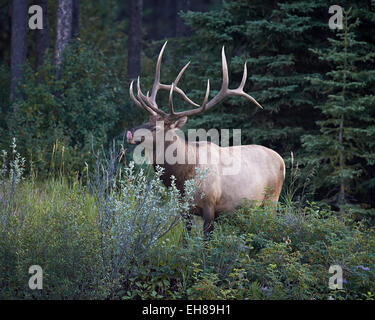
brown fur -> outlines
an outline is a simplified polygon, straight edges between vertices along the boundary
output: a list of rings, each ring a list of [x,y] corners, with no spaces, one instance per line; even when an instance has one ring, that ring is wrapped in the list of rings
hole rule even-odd
[[[285,166],[281,157],[275,152],[265,147],[253,145],[245,146],[222,148],[214,144],[207,142],[189,142],[182,140],[179,136],[174,136],[174,142],[164,140],[164,152],[172,143],[177,142],[180,147],[185,147],[185,159],[186,164],[157,164],[165,169],[162,179],[163,183],[167,186],[171,186],[171,175],[175,176],[177,188],[184,193],[184,182],[195,177],[195,169],[197,166],[204,169],[208,167],[212,171],[201,187],[201,191],[205,194],[204,198],[196,201],[196,207],[192,210],[191,214],[202,216],[204,223],[204,229],[205,233],[209,232],[213,230],[213,222],[218,213],[225,211],[231,211],[241,202],[239,198],[242,193],[244,198],[259,204],[270,202],[276,204],[279,198],[283,183],[285,174]],[[246,171],[229,178],[229,176],[221,176],[219,168],[221,164],[213,166],[209,163],[202,166],[199,161],[199,147],[207,147],[209,159],[213,157],[217,157],[218,153],[223,152],[224,156],[228,157],[230,148],[240,148],[243,155],[241,162],[237,164],[241,169]],[[132,134],[139,128],[149,129],[153,132],[156,131],[156,121],[164,120],[158,116],[153,116],[147,123],[141,126],[131,129]],[[176,128],[180,128],[185,124],[186,118],[182,121],[178,119],[176,122],[166,121],[164,124],[164,134]],[[152,162],[155,169],[156,166],[156,156],[155,135],[154,133]],[[187,164],[189,151],[194,154],[196,160],[195,164]],[[249,177],[250,180],[243,181],[244,177]],[[258,189],[263,187],[264,185],[264,190]]]

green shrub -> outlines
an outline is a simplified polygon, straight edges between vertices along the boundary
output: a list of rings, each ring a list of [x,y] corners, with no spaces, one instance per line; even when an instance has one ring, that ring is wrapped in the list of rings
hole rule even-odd
[[[119,120],[124,117],[127,102],[124,98],[126,94],[113,69],[112,61],[104,56],[101,51],[78,41],[64,52],[64,57],[59,76],[52,63],[53,59],[49,55],[45,60],[44,64],[36,73],[30,65],[25,65],[24,80],[20,87],[20,97],[12,105],[14,112],[8,114],[8,124],[11,136],[16,136],[20,150],[28,159],[32,159],[35,171],[44,176],[55,168],[64,168],[64,173],[69,174],[84,168],[84,162],[88,162],[92,159],[90,155],[91,151],[109,142],[119,131],[122,125]]]
[[[363,223],[359,223],[350,218],[350,214],[342,215],[320,208],[313,202],[302,207],[293,205],[280,205],[277,211],[273,208],[254,208],[245,206],[238,209],[235,213],[222,215],[216,224],[214,233],[209,241],[204,241],[200,233],[180,238],[175,232],[183,232],[178,229],[168,236],[168,241],[163,240],[160,244],[150,255],[150,263],[144,266],[144,277],[132,279],[139,289],[142,285],[152,285],[152,291],[143,291],[138,297],[153,299],[158,298],[185,299],[373,299],[375,277],[372,270],[375,262],[375,251],[373,247],[375,239],[374,231]],[[333,265],[340,265],[343,269],[344,282],[342,291],[329,289],[329,268]],[[168,281],[169,287],[158,285],[162,280]]]
[[[17,152],[15,142],[13,142],[10,160],[5,151],[1,159],[0,192],[0,297],[4,299],[90,299],[119,298],[119,292],[130,287],[128,278],[142,275],[149,258],[148,253],[169,230],[174,228],[179,222],[182,212],[189,208],[196,189],[194,181],[188,181],[185,196],[180,195],[174,184],[168,190],[163,186],[160,177],[163,171],[159,170],[154,178],[148,179],[141,170],[137,173],[132,165],[123,172],[122,189],[112,189],[107,197],[87,192],[87,188],[78,183],[70,184],[64,179],[50,179],[42,183],[29,179],[22,179],[24,161]],[[40,265],[43,270],[43,290],[31,290],[28,286],[29,275],[28,270],[31,265]],[[100,201],[104,201],[107,215],[102,214]]]
[[[280,205],[277,211],[270,208],[242,208],[233,216],[227,216],[222,219],[222,223],[231,229],[237,229],[239,234],[246,232],[251,234],[252,249],[248,251],[249,260],[241,266],[246,270],[249,283],[256,281],[260,283],[267,293],[267,298],[278,299],[325,299],[332,295],[347,299],[362,298],[369,292],[374,292],[374,275],[372,271],[375,261],[375,251],[371,248],[375,240],[375,235],[373,229],[367,227],[364,222],[356,222],[350,217],[350,213],[339,214],[319,208],[316,204],[311,203],[302,208],[288,205]],[[328,288],[328,278],[333,275],[328,272],[330,265],[339,265],[343,268],[344,276],[344,290],[336,293]]]
[[[97,178],[87,175],[88,187],[78,183],[69,184],[66,179],[50,179],[42,183],[22,177],[25,161],[17,152],[14,140],[9,154],[2,153],[0,167],[0,297],[11,299],[195,299],[374,299],[375,285],[375,233],[365,220],[355,221],[350,212],[340,213],[321,208],[316,203],[296,204],[290,201],[277,207],[253,207],[244,205],[231,214],[222,214],[216,222],[214,231],[209,240],[205,240],[200,226],[190,234],[186,233],[181,217],[190,208],[197,184],[191,180],[184,198],[173,185],[167,190],[159,179],[163,171],[158,170],[155,177],[130,165],[121,174],[120,181],[117,168],[118,156],[111,155],[108,161],[98,162]],[[29,276],[28,267],[36,264],[42,266],[44,274],[43,290],[29,290],[28,285]],[[335,290],[329,288],[330,268],[334,264],[342,267],[344,280],[343,289]]]
[[[22,163],[17,156],[11,162],[8,171],[3,156],[0,202],[0,297],[4,299],[25,298],[61,299],[72,298],[76,299],[106,297],[110,291],[110,287],[104,276],[107,272],[101,259],[100,248],[100,235],[96,222],[97,211],[93,197],[78,185],[69,186],[65,181],[51,180],[38,185],[28,180],[21,182]],[[29,275],[28,270],[31,265],[41,265],[43,270],[43,290],[30,290],[28,286]]]
[[[195,181],[186,181],[184,195],[181,195],[175,184],[175,178],[172,176],[171,186],[167,189],[163,184],[161,178],[163,171],[162,167],[157,167],[154,178],[148,180],[143,168],[136,172],[132,161],[125,170],[121,183],[121,191],[109,199],[110,209],[110,215],[106,218],[111,221],[108,225],[107,229],[112,241],[114,250],[112,256],[112,274],[117,278],[121,277],[127,280],[138,272],[139,266],[142,266],[148,258],[149,251],[153,249],[161,238],[178,225],[180,220],[184,213],[192,207],[193,200],[196,195],[197,187]]]

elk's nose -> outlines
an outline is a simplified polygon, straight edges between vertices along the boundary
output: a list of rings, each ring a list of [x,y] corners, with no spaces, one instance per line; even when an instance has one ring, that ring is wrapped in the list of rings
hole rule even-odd
[[[126,136],[128,140],[131,140],[133,137],[132,133],[130,132],[132,131],[127,131],[127,132]]]
[[[127,140],[130,144],[134,144],[133,137],[133,135],[131,131],[127,131],[126,135],[127,139]]]

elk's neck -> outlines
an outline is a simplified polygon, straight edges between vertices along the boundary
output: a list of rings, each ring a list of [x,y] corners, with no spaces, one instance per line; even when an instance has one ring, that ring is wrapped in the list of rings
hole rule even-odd
[[[157,165],[164,168],[164,173],[161,178],[166,186],[170,186],[171,182],[171,176],[173,175],[176,179],[176,185],[179,190],[183,192],[184,182],[187,180],[192,179],[195,175],[195,164],[188,164],[188,156],[195,158],[196,152],[195,147],[184,139],[176,135],[173,141],[164,141],[164,148],[157,148],[154,146],[152,157],[152,162],[155,170]]]

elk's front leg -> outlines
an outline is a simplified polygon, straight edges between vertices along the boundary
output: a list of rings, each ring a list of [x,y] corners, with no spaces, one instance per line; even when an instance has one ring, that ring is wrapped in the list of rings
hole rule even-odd
[[[192,226],[193,220],[192,215],[189,213],[185,218],[185,226],[187,231],[190,236],[191,233]]]
[[[190,212],[184,217],[185,219],[185,224],[187,232],[190,234],[191,232],[193,221],[193,215],[200,216],[202,217],[203,213],[203,212],[202,208],[198,207],[195,207],[190,210]]]
[[[206,236],[213,231],[214,227],[214,222],[215,214],[214,209],[212,206],[208,206],[203,208],[203,216],[202,216],[204,223],[203,229],[205,236]]]

